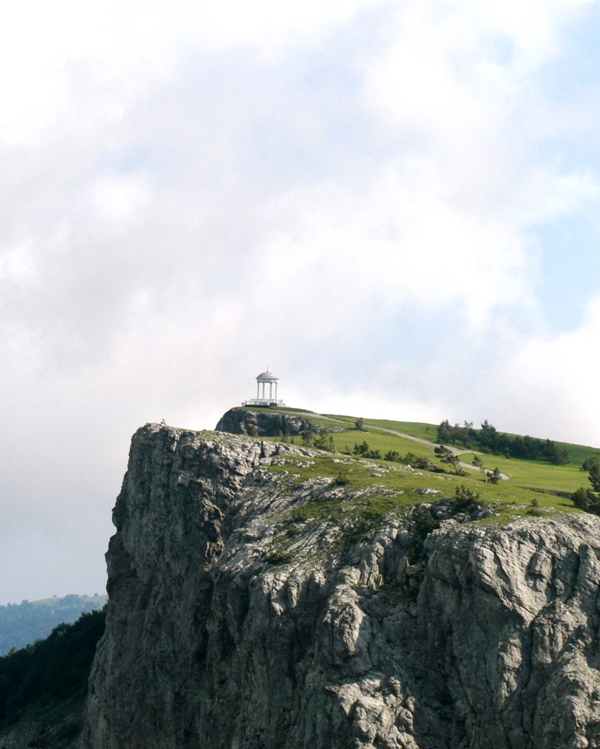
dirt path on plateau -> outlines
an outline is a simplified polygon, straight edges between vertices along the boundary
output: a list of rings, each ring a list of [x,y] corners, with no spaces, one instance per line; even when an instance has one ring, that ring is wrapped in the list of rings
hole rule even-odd
[[[368,429],[392,434],[414,442],[434,448],[439,446],[437,443],[402,432],[382,427],[368,426]],[[456,456],[467,453],[472,454],[485,455],[475,450],[461,449],[450,446],[446,447]],[[314,414],[320,418],[347,426],[348,422],[321,414]],[[480,469],[466,462],[460,461],[459,465],[463,468],[478,472]],[[503,480],[508,480],[510,476],[501,472],[499,477]]]

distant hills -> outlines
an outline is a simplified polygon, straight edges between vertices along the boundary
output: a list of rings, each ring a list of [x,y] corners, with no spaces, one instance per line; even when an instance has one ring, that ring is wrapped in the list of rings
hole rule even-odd
[[[73,623],[84,613],[100,609],[105,605],[107,599],[106,595],[85,596],[75,595],[68,595],[61,598],[56,597],[29,602],[25,600],[19,604],[11,604],[0,606],[0,656],[6,654],[13,648],[22,648],[31,643],[47,637],[56,626],[63,623]]]

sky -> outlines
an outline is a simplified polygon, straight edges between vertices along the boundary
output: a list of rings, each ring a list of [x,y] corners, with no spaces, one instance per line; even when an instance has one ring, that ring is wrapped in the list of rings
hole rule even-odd
[[[255,376],[268,365],[280,378],[280,395],[288,405],[324,412],[432,422],[489,420],[502,430],[600,446],[598,379],[600,316],[600,0],[395,0],[220,1],[186,0],[25,1],[2,6],[0,29],[0,508],[0,604],[57,595],[103,592],[106,578],[104,554],[112,529],[110,513],[125,470],[130,436],[142,423],[161,420],[190,429],[213,428],[222,412],[255,394]]]

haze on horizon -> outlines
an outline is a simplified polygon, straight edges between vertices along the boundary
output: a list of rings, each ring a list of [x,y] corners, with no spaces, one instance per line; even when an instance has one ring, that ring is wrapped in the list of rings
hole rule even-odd
[[[111,531],[110,512],[124,473],[130,436],[141,423],[161,420],[192,428],[212,428],[223,411],[254,394],[254,377],[268,364],[281,378],[280,394],[290,405],[328,412],[435,422],[490,419],[499,429],[600,446],[600,402],[597,396],[597,349],[600,331],[600,46],[599,0],[525,0],[495,4],[477,0],[336,0],[301,3],[109,0],[105,3],[27,0],[3,7],[0,42],[0,257],[2,364],[0,603],[75,593],[101,592],[105,579],[104,554]]]

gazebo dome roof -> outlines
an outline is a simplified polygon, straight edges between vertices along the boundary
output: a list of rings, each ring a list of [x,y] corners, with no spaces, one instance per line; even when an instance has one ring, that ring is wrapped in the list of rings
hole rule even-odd
[[[258,375],[255,379],[259,382],[275,382],[280,379],[272,372],[267,371]]]

